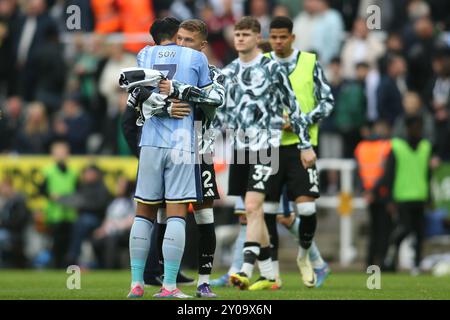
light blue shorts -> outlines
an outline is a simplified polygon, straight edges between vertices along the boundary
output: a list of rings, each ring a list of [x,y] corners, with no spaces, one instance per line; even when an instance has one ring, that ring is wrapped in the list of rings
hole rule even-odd
[[[134,196],[135,201],[147,204],[174,203],[180,203],[199,202],[202,198],[200,169],[195,160],[196,154],[190,152],[172,149],[146,146],[141,147],[138,169],[136,191]]]

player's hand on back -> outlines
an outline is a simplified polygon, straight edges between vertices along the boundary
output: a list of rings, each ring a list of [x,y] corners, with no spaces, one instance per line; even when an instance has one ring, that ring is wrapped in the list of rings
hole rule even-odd
[[[188,103],[180,101],[181,100],[171,99],[170,101],[172,102],[171,107],[169,113],[172,118],[181,119],[189,115],[191,111],[190,105]]]
[[[311,147],[310,149],[302,150],[301,151],[301,156],[300,156],[302,164],[306,170],[307,169],[312,167],[315,165],[317,158],[315,153],[313,149]]]

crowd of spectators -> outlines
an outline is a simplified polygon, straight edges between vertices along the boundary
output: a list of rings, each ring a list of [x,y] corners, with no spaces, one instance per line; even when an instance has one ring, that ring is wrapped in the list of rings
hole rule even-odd
[[[437,156],[446,160],[450,157],[448,114],[450,84],[450,22],[447,14],[450,8],[446,0],[406,0],[396,1],[358,0],[347,1],[331,0],[234,0],[137,0],[133,1],[107,0],[60,1],[54,0],[0,0],[0,103],[2,114],[0,121],[0,153],[47,154],[52,141],[64,139],[69,143],[73,154],[96,154],[129,155],[130,151],[124,142],[119,124],[126,95],[117,85],[117,74],[121,68],[135,65],[135,54],[147,43],[153,43],[147,29],[155,18],[170,15],[181,19],[202,18],[209,26],[209,44],[205,51],[211,63],[222,67],[237,57],[232,44],[233,23],[244,15],[257,16],[261,23],[263,37],[267,39],[271,17],[278,15],[289,15],[294,21],[295,47],[317,53],[331,83],[336,100],[336,108],[331,118],[322,123],[322,157],[351,158],[356,145],[367,133],[368,127],[378,120],[386,120],[393,128],[405,112],[420,112],[426,116],[431,127],[428,137],[433,139]],[[74,30],[70,22],[73,4],[78,7],[80,16]],[[141,33],[140,41],[127,40],[130,33]],[[371,5],[379,6],[380,17],[374,16]],[[368,19],[380,19],[374,30]],[[109,36],[118,33],[125,36],[120,40]]]

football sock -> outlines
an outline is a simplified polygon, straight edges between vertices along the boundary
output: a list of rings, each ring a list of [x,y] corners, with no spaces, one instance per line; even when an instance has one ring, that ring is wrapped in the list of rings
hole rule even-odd
[[[260,249],[260,253],[258,257],[258,265],[260,270],[261,276],[269,280],[274,280],[275,278],[272,262],[271,255],[271,248],[269,247],[265,247]]]
[[[298,217],[296,217],[292,224],[288,227],[288,230],[298,241],[299,237],[298,231],[299,233],[300,218]]]
[[[185,242],[185,227],[186,223],[184,219],[180,217],[169,217],[167,220],[167,225],[162,248],[164,260],[164,274],[163,287],[170,291],[176,290],[176,281],[182,258],[184,252]]]
[[[277,260],[272,260],[272,266],[274,274],[274,275],[276,279],[280,277],[279,261]]]
[[[311,247],[310,246],[309,257],[314,269],[315,268],[316,269],[324,267],[325,263],[321,256],[320,252],[315,242],[313,240]]]
[[[270,238],[270,246],[271,244],[270,254],[272,261],[274,261],[278,260],[278,255],[279,239],[277,227],[277,216],[278,215],[269,213],[270,214],[265,214],[265,220]]]
[[[216,245],[216,238],[214,222],[213,210],[212,208],[209,208],[196,211],[194,216],[197,224],[199,237],[198,240],[198,274],[202,276],[202,283],[209,283],[209,276],[211,272],[213,266],[214,256]],[[200,276],[199,279],[200,282]]]
[[[240,272],[244,272],[247,276],[249,278],[251,278],[253,273],[254,265],[260,253],[260,244],[255,242],[245,242],[244,244],[243,255],[243,264]]]
[[[148,253],[150,246],[150,242],[152,231],[153,225],[153,221],[141,216],[136,216],[130,232],[129,244],[130,256],[130,261],[132,281],[132,286],[136,283],[144,284],[143,276],[145,265],[147,259]]]
[[[228,272],[228,274],[233,274],[239,272],[242,267],[243,263],[243,254],[242,254],[246,237],[246,231],[247,225],[245,224],[241,224],[240,227],[240,231],[236,240],[235,243],[232,263]]]
[[[324,260],[322,259],[321,254],[314,240],[311,245],[311,249],[309,252],[309,256],[310,260],[313,265],[314,268],[322,268],[325,264]],[[300,219],[301,218],[297,217],[296,218],[292,224],[288,228],[289,232],[298,240],[299,238],[298,234],[299,230]]]
[[[307,203],[302,203],[296,204],[297,213],[300,217],[301,220],[299,226],[299,242],[300,246],[304,249],[310,249],[315,233],[317,225],[316,207],[314,202],[309,202]]]
[[[158,252],[161,251],[158,247],[158,242],[159,224],[154,222],[152,233],[150,246],[145,267],[144,274],[144,278],[160,276],[162,274],[159,263]]]

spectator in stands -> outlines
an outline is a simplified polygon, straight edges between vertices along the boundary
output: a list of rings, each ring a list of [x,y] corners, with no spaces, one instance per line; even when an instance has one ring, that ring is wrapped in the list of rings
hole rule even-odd
[[[14,64],[15,68],[14,72],[17,76],[17,92],[23,97],[25,101],[31,101],[35,99],[36,87],[36,82],[38,75],[38,66],[33,63],[37,51],[45,42],[45,34],[48,29],[56,26],[55,21],[51,18],[46,10],[47,6],[45,0],[31,0],[24,2],[25,14],[19,17],[16,26],[13,31],[13,56],[16,58]]]
[[[432,82],[432,89],[430,94],[431,98],[431,103],[435,118],[436,137],[437,161],[450,161],[450,119],[449,115],[450,111],[450,49],[444,47],[434,59],[433,63],[433,67],[435,74],[435,78]]]
[[[75,91],[80,93],[80,97],[83,105],[86,106],[86,111],[92,116],[95,121],[97,112],[99,108],[99,103],[97,103],[97,74],[103,58],[104,38],[101,36],[94,36],[86,41],[81,34],[74,37],[74,42],[75,52],[71,66],[69,77],[69,91]],[[104,112],[101,112],[101,115],[97,118],[101,119]]]
[[[410,91],[406,93],[403,97],[403,106],[404,114],[398,117],[395,123],[393,130],[393,136],[401,138],[405,140],[407,136],[407,132],[405,124],[405,118],[413,116],[417,116],[423,118],[423,137],[429,141],[433,144],[435,140],[434,127],[434,121],[433,117],[427,109],[418,93]]]
[[[419,93],[423,97],[426,95],[426,87],[429,79],[433,76],[432,61],[431,57],[434,56],[436,49],[436,40],[433,22],[427,17],[423,17],[414,22],[414,32],[413,37],[409,44],[408,43],[405,49],[407,65],[409,73],[407,79],[409,88]]]
[[[283,16],[290,17],[291,15],[288,7],[284,5],[280,4],[279,4],[274,7],[272,16],[275,17],[279,16]]]
[[[134,191],[134,184],[124,177],[120,177],[117,181],[116,192],[115,198],[106,209],[106,216],[100,227],[94,230],[93,235],[93,242],[94,248],[100,268],[111,269],[119,268],[119,248],[126,248],[129,240],[129,232],[133,223],[135,208],[135,204],[132,198]]]
[[[73,94],[66,97],[61,111],[57,114],[53,124],[53,139],[67,141],[73,154],[86,154],[87,148],[87,140],[91,130],[91,121],[89,115],[85,113],[80,104],[80,100],[79,95]]]
[[[375,189],[378,180],[383,177],[385,163],[391,151],[390,130],[389,124],[384,121],[378,121],[373,126],[370,136],[359,143],[355,151],[355,155],[358,165],[358,173],[363,185],[365,199],[368,206],[369,218],[369,235],[367,257],[367,266],[376,265],[381,266],[383,265],[389,242],[389,237],[392,227],[392,221],[387,209],[388,196],[386,187],[381,186]]]
[[[200,18],[208,25],[208,42],[215,57],[220,60],[220,65],[226,65],[233,60],[236,56],[233,45],[229,45],[225,38],[226,30],[233,30],[235,19],[233,13],[233,4],[231,0],[227,0],[223,2],[223,7],[220,13],[215,13],[212,6],[204,6],[200,13]]]
[[[21,127],[17,137],[16,149],[18,153],[25,154],[42,154],[47,153],[49,147],[51,135],[45,107],[41,102],[34,102],[27,106],[24,125]]]
[[[344,30],[349,32],[352,30],[354,22],[358,16],[358,12],[361,0],[330,0],[330,7],[336,10],[341,13],[343,19],[344,25]],[[366,14],[362,15],[365,16]]]
[[[365,82],[369,69],[368,65],[365,63],[359,63],[356,68],[356,80],[353,81],[349,80],[343,82],[339,95],[336,99],[336,106],[334,115],[335,125],[342,137],[343,141],[343,158],[353,158],[355,148],[361,139],[361,131],[367,121],[366,115],[367,101],[365,93]]]
[[[393,55],[403,55],[403,42],[401,37],[398,33],[392,32],[388,34],[386,41],[386,48],[384,56],[380,58],[377,62],[377,66],[371,69],[368,75],[366,82],[367,108],[367,119],[369,123],[373,123],[377,121],[380,117],[378,107],[378,90],[380,83],[381,79],[381,75],[386,73],[386,61]]]
[[[400,245],[405,238],[412,233],[415,237],[415,242],[414,247],[415,251],[414,266],[411,271],[414,276],[420,272],[419,268],[422,257],[422,249],[424,237],[424,225],[425,205],[429,199],[430,177],[430,163],[432,148],[431,143],[423,138],[423,119],[419,116],[405,117],[405,125],[407,129],[407,135],[406,139],[396,138],[392,139],[392,150],[386,163],[384,178],[377,184],[387,186],[392,200],[395,204],[397,208],[398,220],[390,239],[390,244],[384,264],[387,270],[396,270],[398,253]]]
[[[122,92],[118,84],[118,75],[121,69],[131,67],[136,65],[136,57],[125,52],[120,44],[110,44],[108,50],[108,59],[99,79],[99,92],[106,98],[107,104],[107,114],[103,115],[102,122],[104,129],[103,133],[105,138],[109,127],[114,126],[115,120],[119,114],[119,105],[120,95]]]
[[[386,60],[385,70],[381,70],[381,77],[379,86],[377,92],[377,107],[379,118],[388,122],[392,126],[397,118],[403,113],[402,102],[402,94],[407,91],[407,88],[404,76],[405,76],[407,68],[403,57],[392,53]]]
[[[336,10],[330,9],[328,0],[304,0],[304,11],[299,14],[294,20],[294,29],[293,31],[296,35],[295,47],[302,51],[312,51],[317,53],[321,61],[325,66],[329,64],[332,58],[339,55],[344,37],[344,27],[342,17]]]
[[[100,226],[104,218],[106,209],[111,199],[111,195],[108,190],[104,182],[102,173],[98,167],[94,165],[90,165],[82,171],[76,192],[70,195],[64,196],[58,199],[58,203],[77,210],[78,216],[74,224],[71,236],[69,249],[67,258],[69,264],[78,264],[78,260],[81,253],[82,242],[90,238],[94,230]]]
[[[30,219],[30,213],[27,207],[24,196],[16,191],[13,186],[13,182],[11,178],[7,177],[0,182],[0,266],[10,268],[25,268],[27,265],[27,260],[25,254],[25,231]]]
[[[58,31],[56,27],[52,25],[47,27],[44,34],[44,42],[37,49],[32,59],[31,63],[36,66],[36,78],[35,82],[36,94],[36,100],[43,102],[45,105],[49,114],[53,114],[61,107],[67,76],[66,63],[64,57],[64,47],[60,44]]]
[[[269,30],[270,26],[271,18],[269,14],[269,1],[263,0],[250,0],[249,3],[249,15],[253,17],[257,18],[261,25],[261,32],[263,39],[268,39],[269,35]]]
[[[16,146],[16,138],[19,131],[23,124],[23,116],[22,99],[18,96],[12,96],[6,100],[5,106],[0,111],[0,153],[5,152],[9,152],[14,150]]]
[[[341,55],[343,71],[343,75],[345,79],[356,79],[356,65],[361,62],[369,63],[370,68],[374,68],[379,58],[383,55],[385,48],[383,43],[372,33],[368,31],[366,20],[358,17],[354,24],[351,37],[346,40]]]
[[[45,221],[52,239],[52,267],[57,268],[64,268],[67,266],[66,261],[66,255],[69,247],[72,225],[77,215],[76,210],[63,205],[57,202],[61,197],[73,194],[76,190],[78,176],[76,171],[67,165],[67,161],[70,154],[68,143],[57,141],[51,145],[51,152],[53,160],[52,164],[45,168],[43,172],[44,180],[40,187],[40,191],[48,200],[45,210]]]
[[[17,4],[17,0],[5,0],[0,2],[0,96],[5,94],[8,96],[12,94],[15,73],[14,72],[14,61],[15,59],[13,55],[13,40],[14,36],[12,33],[14,24],[18,17],[19,13]]]
[[[103,140],[99,148],[102,154],[112,154],[124,156],[127,156],[133,153],[126,141],[121,125],[124,114],[126,109],[130,109],[131,112],[136,113],[133,109],[127,107],[127,101],[128,95],[126,91],[121,91],[118,96],[119,113],[115,117],[111,119],[110,125],[105,126],[104,132],[104,136],[109,138]],[[137,130],[141,128],[136,125],[136,121],[133,121],[131,125],[133,126],[133,130]]]

